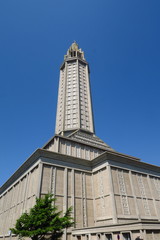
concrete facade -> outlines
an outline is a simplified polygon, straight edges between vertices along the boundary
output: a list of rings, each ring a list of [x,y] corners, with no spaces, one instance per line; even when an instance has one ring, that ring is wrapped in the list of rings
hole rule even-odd
[[[72,205],[75,224],[73,228],[64,232],[63,239],[88,240],[114,240],[118,239],[133,240],[140,236],[140,239],[147,240],[160,240],[160,167],[155,166],[142,162],[137,158],[120,153],[114,150],[95,135],[93,121],[93,114],[90,113],[89,129],[85,128],[88,125],[71,125],[67,129],[65,123],[65,117],[58,126],[59,121],[60,107],[58,103],[56,128],[57,134],[41,149],[36,150],[33,154],[11,177],[0,189],[0,238],[17,238],[9,234],[9,228],[13,227],[17,218],[24,212],[27,211],[34,205],[36,197],[41,197],[49,192],[53,193],[57,200],[56,204],[60,210],[64,211]],[[84,58],[84,54],[75,42],[68,51],[70,60],[77,58],[76,61],[79,62],[79,58]],[[82,116],[78,115],[77,123],[81,124]],[[92,109],[91,102],[90,103],[85,114]],[[88,92],[89,95],[87,99],[91,99],[90,92]],[[69,61],[66,55],[64,61]],[[75,118],[74,113],[69,118]],[[81,55],[77,55],[80,51]],[[64,110],[64,118],[66,113]]]

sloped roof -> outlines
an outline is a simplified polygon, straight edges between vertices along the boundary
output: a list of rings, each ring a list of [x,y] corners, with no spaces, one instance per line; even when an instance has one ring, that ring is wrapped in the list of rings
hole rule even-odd
[[[74,132],[67,137],[70,138],[74,140],[77,140],[83,143],[87,143],[92,145],[93,146],[102,148],[107,150],[116,151],[113,149],[107,144],[98,137],[96,135],[87,133],[80,130],[78,130]]]

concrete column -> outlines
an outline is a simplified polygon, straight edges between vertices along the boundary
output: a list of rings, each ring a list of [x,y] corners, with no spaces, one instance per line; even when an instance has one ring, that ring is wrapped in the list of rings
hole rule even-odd
[[[54,148],[53,148],[55,152],[59,152],[59,138],[57,137],[54,138],[54,142],[53,145],[54,143]]]
[[[72,169],[71,172],[71,204],[73,208],[72,211],[72,216],[74,219],[75,215],[75,211],[74,207],[75,203],[75,182],[74,169]]]
[[[152,239],[155,240],[156,240],[154,232],[152,230]]]
[[[137,214],[139,221],[141,219],[138,207],[137,199],[135,193],[132,179],[132,174],[130,170],[129,173],[129,178],[130,180],[132,193],[134,197],[134,201],[136,210],[136,216]]]
[[[41,189],[42,177],[42,173],[43,165],[41,161],[38,166],[38,181],[37,190],[36,197],[39,198],[41,193]]]
[[[106,240],[105,234],[103,234],[105,233],[101,234],[101,240]]]
[[[82,202],[83,216],[83,226],[86,227],[87,227],[87,210],[86,195],[86,178],[85,173],[82,173]]]
[[[64,184],[63,182],[64,186],[64,191],[63,196],[64,194],[63,205],[63,213],[65,213],[68,207],[68,205],[67,201],[68,199],[67,200],[68,195],[68,190],[67,192],[68,188],[67,189],[68,181],[68,175],[67,177],[68,173],[68,169],[66,167],[64,170]],[[68,230],[64,229],[63,240],[67,240],[67,231]]]
[[[146,230],[140,230],[140,235],[142,239],[143,237],[143,240],[147,240],[146,234]]]
[[[91,240],[91,234],[88,234],[88,240]]]
[[[10,227],[12,225],[13,219],[13,214],[12,207],[12,203],[14,199],[14,190],[13,192],[14,185],[12,189],[11,191],[12,191],[11,195],[10,206]],[[21,215],[23,213],[23,209],[24,199],[21,199],[22,203]],[[25,187],[26,187],[26,186],[25,185]]]
[[[91,179],[92,183],[92,187],[93,201],[93,208],[94,214],[93,212],[94,223],[96,223],[96,212],[95,199],[94,185],[94,179],[93,181],[94,174],[92,174]]]
[[[67,189],[68,181],[68,176],[67,178],[68,173],[68,169],[66,168],[65,167],[64,174],[64,195],[63,208],[63,212],[67,212],[66,211],[68,207],[67,199],[68,195],[68,187]]]
[[[133,239],[133,236],[131,230],[130,232],[131,240]]]
[[[153,200],[154,207],[156,215],[157,215],[157,218],[160,222],[160,217],[158,213],[156,205],[154,196],[153,191],[151,184],[150,178],[148,173],[147,175],[147,179],[149,187],[151,193],[151,197]]]
[[[83,174],[81,171],[81,203],[82,215],[81,221],[82,223],[83,228],[84,226],[84,215],[83,202]]]
[[[57,168],[53,167],[50,169],[52,170],[51,173],[51,192],[53,195],[54,196],[55,196],[55,192],[56,184],[55,186],[56,178],[56,169]]]
[[[109,178],[110,193],[111,200],[112,206],[111,204],[113,216],[113,223],[117,223],[118,222],[117,220],[116,205],[114,193],[113,184],[112,176],[111,172],[111,168],[109,164],[107,166]]]
[[[29,180],[30,176],[30,174],[29,172],[26,176],[25,190],[24,196],[23,207],[23,212],[25,212],[26,208],[27,195],[28,189]]]

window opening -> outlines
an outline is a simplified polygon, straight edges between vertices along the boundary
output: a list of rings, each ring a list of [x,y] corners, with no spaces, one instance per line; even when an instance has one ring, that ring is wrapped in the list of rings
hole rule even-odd
[[[126,240],[131,240],[131,238],[130,233],[123,233],[122,236],[123,234],[123,239]]]
[[[112,235],[110,234],[105,234],[105,239],[108,240],[112,240]]]
[[[97,236],[97,240],[100,240],[101,239],[101,235],[99,233]]]

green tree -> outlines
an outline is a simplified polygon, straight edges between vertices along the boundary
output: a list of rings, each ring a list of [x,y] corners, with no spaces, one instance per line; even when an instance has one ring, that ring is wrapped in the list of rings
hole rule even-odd
[[[52,194],[48,194],[43,198],[38,198],[36,199],[36,203],[33,208],[30,209],[29,213],[23,213],[17,221],[16,220],[15,228],[11,228],[12,233],[17,235],[21,238],[25,237],[29,237],[33,240],[40,240],[45,239],[47,234],[50,234],[46,237],[48,238],[49,235],[49,239],[54,240],[55,240],[62,236],[63,234],[64,229],[72,226],[74,222],[73,221],[73,217],[72,219],[71,214],[72,208],[70,208],[65,212],[63,216],[62,217],[62,212],[58,211],[56,206],[55,205],[55,198],[53,198]]]

